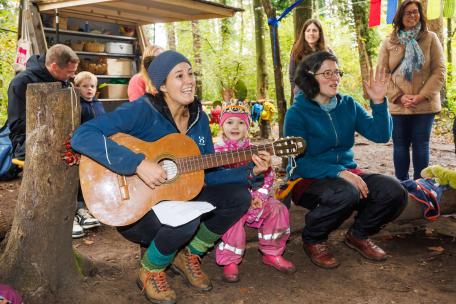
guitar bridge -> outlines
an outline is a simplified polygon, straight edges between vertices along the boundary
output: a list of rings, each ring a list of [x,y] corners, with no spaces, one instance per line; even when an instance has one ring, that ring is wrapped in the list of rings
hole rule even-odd
[[[118,177],[119,188],[122,200],[129,200],[130,198],[130,196],[127,182],[126,177],[122,175],[118,175],[117,177]]]

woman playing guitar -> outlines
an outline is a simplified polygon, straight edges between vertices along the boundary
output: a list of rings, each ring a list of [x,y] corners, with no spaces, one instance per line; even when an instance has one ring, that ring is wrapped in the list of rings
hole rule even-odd
[[[128,176],[136,175],[150,188],[155,189],[167,182],[167,173],[159,163],[145,157],[140,151],[133,151],[109,138],[112,135],[122,132],[148,142],[153,142],[171,133],[183,133],[194,141],[203,155],[213,153],[214,151],[208,119],[202,109],[200,100],[195,95],[195,78],[189,60],[181,54],[174,51],[166,51],[157,56],[148,69],[149,76],[159,92],[155,95],[147,94],[131,103],[125,103],[115,111],[83,124],[75,133],[71,143],[74,149],[119,175]],[[265,151],[259,151],[257,155],[252,155],[252,162],[240,168],[206,170],[204,177],[205,186],[193,200],[209,202],[216,207],[214,211],[179,227],[172,227],[161,224],[152,210],[148,211],[142,218],[132,224],[118,228],[119,232],[126,238],[148,248],[142,259],[137,283],[151,302],[158,303],[175,303],[176,295],[167,282],[165,269],[169,266],[184,276],[190,285],[198,290],[209,291],[212,287],[211,281],[201,269],[200,260],[205,253],[249,208],[251,197],[248,190],[248,186],[260,186],[263,181],[263,173],[270,167],[271,155]]]

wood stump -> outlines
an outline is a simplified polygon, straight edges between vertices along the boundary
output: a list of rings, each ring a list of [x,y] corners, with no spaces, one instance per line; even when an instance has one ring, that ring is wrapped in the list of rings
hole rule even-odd
[[[79,96],[70,88],[63,89],[59,83],[28,84],[26,99],[26,130],[27,137],[25,166],[12,227],[4,253],[0,258],[0,282],[11,285],[23,295],[26,304],[43,303],[74,303],[75,293],[80,292],[78,286],[82,281],[82,277],[77,273],[72,250],[72,240],[71,233],[76,201],[78,182],[78,166],[68,167],[62,159],[63,145],[73,130],[79,125],[80,119]]]

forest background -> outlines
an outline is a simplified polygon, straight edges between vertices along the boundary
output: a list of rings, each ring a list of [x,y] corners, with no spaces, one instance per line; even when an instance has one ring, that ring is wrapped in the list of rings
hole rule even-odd
[[[232,18],[173,23],[160,26],[151,25],[146,27],[150,42],[154,44],[158,28],[164,30],[167,43],[163,47],[180,51],[190,58],[193,63],[197,78],[197,94],[207,101],[222,100],[222,95],[255,100],[265,98],[277,102],[276,84],[280,83],[274,73],[274,68],[271,41],[267,16],[264,9],[265,5],[273,9],[278,16],[295,0],[218,0],[219,3],[244,9]],[[341,92],[353,96],[367,107],[368,103],[363,97],[362,81],[366,76],[367,68],[375,66],[381,41],[392,31],[392,26],[385,23],[387,1],[383,1],[381,25],[373,28],[367,28],[370,0],[304,0],[300,6],[279,23],[278,32],[283,89],[287,106],[290,104],[290,84],[288,80],[288,66],[292,47],[303,20],[310,17],[321,20],[324,30],[327,43],[339,59],[341,68],[345,73],[341,83]],[[0,0],[0,127],[6,121],[7,91],[9,83],[14,76],[12,65],[16,50],[19,0]],[[437,124],[434,133],[450,137],[451,124],[456,112],[456,89],[453,68],[455,61],[452,51],[456,46],[454,18],[440,18],[432,22],[432,29],[438,33],[444,47],[447,65],[447,80],[443,103],[444,109],[437,118]]]

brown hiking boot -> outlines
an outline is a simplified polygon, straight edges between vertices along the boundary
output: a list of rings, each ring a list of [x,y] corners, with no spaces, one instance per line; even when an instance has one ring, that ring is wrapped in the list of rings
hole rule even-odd
[[[212,289],[212,284],[209,278],[201,269],[201,259],[198,255],[192,254],[190,252],[187,248],[183,248],[177,255],[174,260],[172,265],[172,269],[182,275],[186,279],[190,286],[201,291],[208,291]]]
[[[303,242],[303,248],[305,252],[310,258],[313,263],[318,266],[326,269],[330,269],[338,267],[339,263],[332,253],[329,251],[328,244],[324,242],[312,244]]]
[[[157,272],[151,272],[142,267],[139,272],[137,279],[137,285],[142,291],[150,302],[158,304],[172,304],[176,303],[176,295],[174,291],[170,287],[167,280],[165,271]]]
[[[344,241],[347,246],[357,251],[364,257],[371,260],[378,261],[383,261],[387,259],[386,253],[369,238],[365,239],[360,239],[356,237],[351,233],[347,232],[346,236]]]

